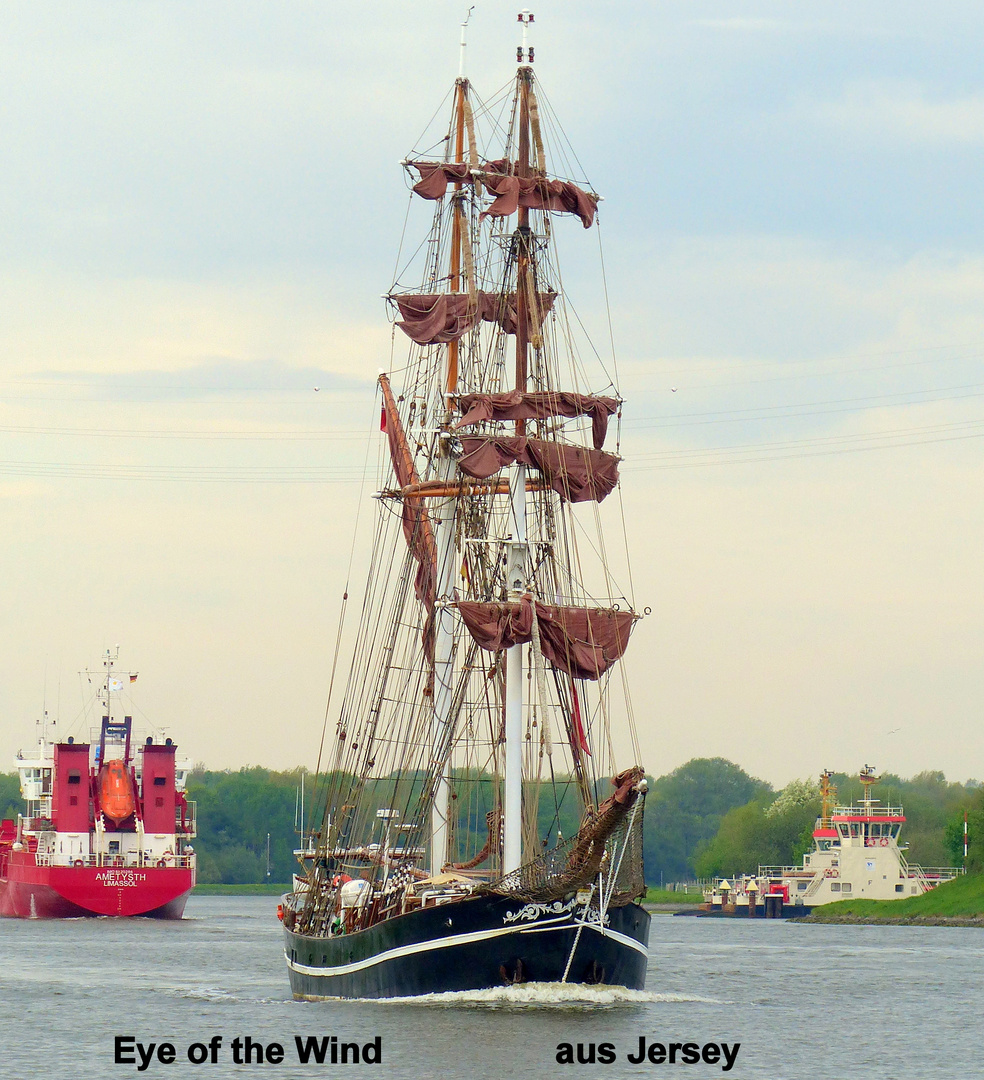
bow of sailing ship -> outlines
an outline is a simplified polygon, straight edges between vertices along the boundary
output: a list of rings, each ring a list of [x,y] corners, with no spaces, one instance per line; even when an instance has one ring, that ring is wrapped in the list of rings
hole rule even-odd
[[[641,908],[644,770],[617,764],[637,749],[620,661],[639,615],[619,584],[601,534],[599,504],[617,491],[619,456],[604,447],[622,410],[611,372],[589,370],[556,259],[554,231],[595,224],[598,198],[584,182],[561,178],[547,164],[548,150],[569,153],[534,77],[526,32],[534,16],[523,11],[517,75],[497,98],[482,103],[462,73],[454,85],[450,123],[433,148],[406,160],[413,198],[435,208],[429,234],[390,292],[398,327],[412,342],[398,382],[380,374],[384,471],[350,673],[320,776],[321,827],[301,846],[303,872],[282,906],[288,971],[294,997],[384,997],[474,989],[527,981],[597,983],[643,987],[650,916]]]

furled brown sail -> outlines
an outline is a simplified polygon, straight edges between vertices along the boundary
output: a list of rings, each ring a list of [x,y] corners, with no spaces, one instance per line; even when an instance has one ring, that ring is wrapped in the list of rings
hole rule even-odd
[[[488,651],[497,652],[532,640],[533,617],[537,618],[541,651],[550,664],[574,677],[597,680],[625,653],[636,616],[631,612],[600,608],[567,607],[547,605],[526,596],[516,603],[491,603],[458,601],[457,608],[471,635],[479,646]]]
[[[498,324],[506,333],[516,334],[518,318],[515,292],[507,294],[479,291],[474,293],[407,294],[392,296],[399,309],[402,318],[395,324],[414,341],[422,345],[438,344],[456,341],[482,321]],[[528,332],[536,332],[551,309],[557,294],[552,291],[537,294],[536,311],[530,311]]]
[[[486,479],[508,465],[515,463],[530,465],[540,470],[550,487],[568,502],[601,501],[607,497],[618,483],[618,457],[604,451],[522,436],[465,436],[461,440],[464,453],[457,463],[462,472],[477,479]]]
[[[617,411],[618,402],[615,398],[580,394],[564,391],[543,391],[524,393],[517,390],[493,394],[467,394],[458,396],[452,401],[464,415],[455,428],[459,429],[479,422],[536,419],[551,417],[574,417],[583,415],[591,417],[594,448],[601,451],[606,437],[609,417]]]
[[[412,162],[406,162],[418,172],[420,179],[412,188],[415,193],[428,200],[437,200],[445,195],[449,183],[472,183],[472,167],[468,163]]]
[[[593,222],[597,209],[597,196],[582,190],[571,182],[548,179],[536,176],[522,177],[511,175],[499,176],[483,173],[482,179],[487,189],[497,197],[480,217],[510,216],[520,207],[570,213],[580,218],[584,228],[589,228]]]
[[[465,163],[449,163],[412,161],[407,163],[419,173],[420,179],[413,187],[414,192],[428,200],[440,199],[445,195],[449,183],[473,183],[478,178],[496,198],[480,217],[510,216],[520,207],[575,214],[586,228],[590,227],[596,214],[598,197],[593,193],[587,192],[571,182],[547,178],[543,175],[521,176],[515,175],[515,165],[503,159],[487,162],[483,168],[475,168]]]

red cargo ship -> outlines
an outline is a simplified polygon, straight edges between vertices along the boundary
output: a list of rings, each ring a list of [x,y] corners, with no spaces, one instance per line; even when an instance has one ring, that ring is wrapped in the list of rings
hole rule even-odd
[[[195,854],[189,840],[195,836],[195,806],[185,798],[184,786],[190,763],[177,760],[173,741],[148,739],[136,748],[131,745],[132,717],[113,718],[112,697],[137,676],[114,671],[117,655],[105,653],[105,679],[100,697],[103,708],[102,723],[89,742],[48,741],[44,729],[35,752],[18,754],[16,761],[28,813],[0,822],[0,917],[59,918],[86,916],[140,916],[180,919],[195,879]]]

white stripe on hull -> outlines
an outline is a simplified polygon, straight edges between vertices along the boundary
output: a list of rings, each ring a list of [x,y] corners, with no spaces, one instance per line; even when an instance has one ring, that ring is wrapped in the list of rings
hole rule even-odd
[[[289,968],[301,974],[326,977],[349,974],[367,969],[386,962],[404,957],[477,942],[511,934],[527,934],[559,929],[576,930],[580,924],[565,919],[545,920],[534,926],[522,928],[506,927],[500,929],[477,931],[391,949],[366,959],[334,967],[305,965],[292,960],[285,948],[285,958]],[[586,923],[583,928],[599,933],[635,950],[643,955],[648,956],[647,948],[631,937],[608,929],[601,929],[596,924]]]

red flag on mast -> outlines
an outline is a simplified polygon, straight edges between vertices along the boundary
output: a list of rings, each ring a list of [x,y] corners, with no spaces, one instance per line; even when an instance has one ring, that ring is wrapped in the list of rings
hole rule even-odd
[[[572,701],[573,705],[572,712],[572,732],[576,747],[591,756],[590,750],[582,720],[578,694],[575,681],[571,679]]]

